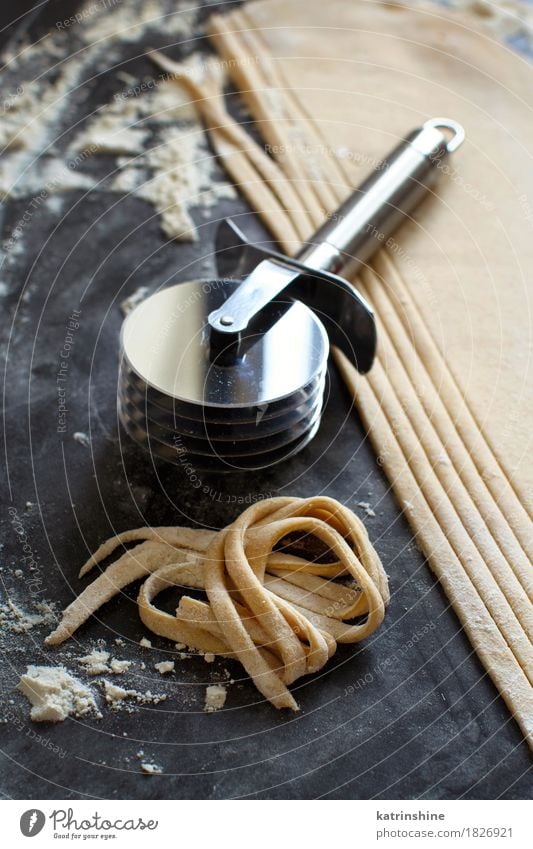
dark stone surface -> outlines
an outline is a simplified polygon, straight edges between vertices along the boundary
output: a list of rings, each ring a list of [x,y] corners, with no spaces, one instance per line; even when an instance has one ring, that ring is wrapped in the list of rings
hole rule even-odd
[[[24,586],[30,577],[20,559],[20,544],[8,508],[14,507],[39,568],[44,595],[64,606],[89,582],[77,580],[77,571],[89,552],[112,533],[147,523],[221,527],[239,513],[238,497],[283,494],[333,496],[360,513],[390,577],[393,599],[383,627],[363,645],[341,647],[324,670],[293,688],[302,710],[296,715],[278,712],[264,702],[236,663],[218,661],[208,666],[200,657],[176,662],[176,674],[163,679],[151,667],[171,654],[172,645],[153,637],[153,651],[139,649],[138,641],[145,633],[134,608],[137,585],[107,605],[61,651],[44,650],[41,640],[48,629],[36,628],[4,649],[2,703],[3,795],[16,798],[389,798],[523,798],[531,795],[528,751],[515,724],[471,648],[455,616],[419,552],[338,376],[332,371],[330,395],[319,434],[300,456],[266,473],[200,479],[210,492],[205,495],[182,469],[154,465],[117,428],[115,406],[120,301],[142,284],[154,289],[168,278],[186,279],[206,273],[198,268],[211,255],[216,216],[238,212],[247,231],[261,235],[260,227],[241,201],[230,202],[207,222],[199,213],[200,241],[193,245],[164,242],[151,206],[111,194],[69,194],[61,220],[44,206],[25,234],[25,254],[9,267],[7,300],[6,439],[7,500],[1,512],[3,591],[23,603],[30,600]],[[104,711],[103,720],[70,718],[62,724],[37,726],[28,721],[28,703],[13,688],[27,662],[55,664],[72,651],[69,667],[101,637],[112,649],[116,636],[126,641],[115,654],[135,661],[126,685],[168,694],[167,701],[131,713]],[[74,310],[82,310],[69,359],[67,433],[58,433],[56,378],[67,320]],[[225,709],[209,716],[202,711],[205,684],[224,679],[224,668],[233,676]],[[164,777],[140,774],[138,750],[164,768]],[[25,203],[8,206],[2,237],[7,238]],[[90,434],[90,449],[73,440],[76,430]],[[377,515],[368,518],[356,503],[369,501]]]

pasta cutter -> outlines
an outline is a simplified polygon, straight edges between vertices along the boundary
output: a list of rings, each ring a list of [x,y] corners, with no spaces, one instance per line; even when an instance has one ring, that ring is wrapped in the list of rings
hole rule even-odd
[[[122,330],[118,396],[118,416],[127,433],[154,456],[195,470],[220,471],[263,469],[293,456],[310,442],[319,427],[325,392],[330,343],[338,346],[362,374],[371,369],[376,347],[376,330],[372,310],[345,277],[354,275],[420,201],[439,175],[439,167],[464,139],[464,130],[455,121],[436,117],[408,135],[314,235],[296,257],[288,257],[248,242],[234,222],[228,219],[220,225],[217,237],[217,279],[184,282],[162,289],[138,305],[125,320]]]

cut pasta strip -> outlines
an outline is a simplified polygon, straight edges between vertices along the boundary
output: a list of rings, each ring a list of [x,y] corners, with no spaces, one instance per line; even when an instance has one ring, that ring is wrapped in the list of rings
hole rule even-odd
[[[531,489],[524,460],[516,461],[526,436],[525,418],[513,414],[514,399],[499,408],[511,423],[496,430],[485,417],[482,370],[477,385],[461,362],[470,352],[457,343],[444,352],[438,343],[439,326],[423,308],[429,291],[418,282],[416,258],[424,256],[424,275],[440,274],[442,232],[454,233],[452,221],[436,214],[423,227],[409,233],[409,251],[393,240],[373,261],[380,278],[368,267],[362,275],[384,324],[379,329],[378,365],[363,381],[340,352],[334,351],[338,364],[390,480],[432,568],[442,584],[475,649],[532,746],[531,640]],[[340,58],[326,59],[321,52],[328,13],[318,0],[310,2],[302,19],[299,4],[282,1],[269,4],[259,2],[211,19],[209,29],[217,51],[223,56],[265,140],[276,145],[275,156],[288,181],[298,189],[302,206],[316,214],[317,205],[308,201],[309,192],[318,197],[316,173],[325,173],[343,128],[328,117],[331,98],[346,102],[337,85],[344,62],[352,60],[351,40],[336,42]],[[393,67],[401,71],[386,77],[393,89],[404,74],[425,83],[415,88],[417,110],[428,116],[433,109],[432,92],[419,72],[421,54],[408,38],[416,11],[390,17],[388,4],[339,4],[337,12],[344,22],[334,34],[362,32],[361,47],[385,28],[396,35],[390,46]],[[479,67],[490,69],[496,53],[495,41],[488,52],[472,26],[439,17],[438,26],[461,40],[463,55],[475,55],[474,74],[463,75],[465,89],[479,97]],[[469,279],[466,302],[472,304],[479,324],[486,285],[485,275],[471,275],[470,252],[463,250],[453,271]],[[362,100],[356,94],[358,127],[390,127],[389,116],[380,124],[392,101]],[[344,179],[327,172],[331,190],[338,199],[360,182],[362,169],[338,158]],[[314,66],[300,57],[296,62],[290,49],[295,40],[320,62],[321,79],[330,82],[327,88],[308,82]],[[308,186],[301,190],[302,161],[295,162],[291,118],[310,154],[306,163]],[[514,91],[527,91],[527,80],[514,68],[508,55],[501,66]],[[510,316],[523,288],[522,274],[516,275],[505,301]],[[376,145],[373,135],[365,134],[356,147],[363,166]],[[483,135],[483,123],[469,115],[469,136]],[[467,199],[458,187],[449,208],[461,210]],[[487,317],[487,353],[499,328]],[[526,115],[515,109],[511,116],[517,127],[523,125]],[[310,621],[328,627],[319,613],[308,611]],[[517,371],[510,356],[505,358],[506,375]],[[453,107],[461,110],[462,97],[452,97]],[[429,41],[437,33],[427,18]],[[410,437],[409,426],[421,437],[420,444]],[[470,173],[477,173],[475,161],[469,160]],[[300,575],[298,563],[286,564]],[[323,146],[314,144],[318,137],[327,140]],[[487,238],[486,244],[494,251],[492,236]],[[428,232],[438,249],[432,252]],[[524,215],[518,210],[517,231]],[[274,568],[285,568],[280,557]],[[287,593],[285,577],[279,586]],[[470,383],[460,380],[463,370]],[[522,357],[519,346],[513,356]],[[395,426],[401,419],[402,433]]]

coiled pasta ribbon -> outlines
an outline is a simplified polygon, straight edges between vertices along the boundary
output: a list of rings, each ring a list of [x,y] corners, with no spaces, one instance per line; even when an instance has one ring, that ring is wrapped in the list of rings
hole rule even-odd
[[[113,553],[120,544],[139,543],[116,560],[64,611],[60,624],[46,640],[48,646],[63,642],[102,605],[131,582],[145,577],[137,598],[141,621],[154,633],[203,652],[212,653],[239,660],[263,696],[278,708],[299,709],[288,687],[302,676],[320,670],[336,650],[337,643],[358,642],[373,633],[381,624],[389,598],[387,577],[360,519],[334,499],[281,497],[260,501],[247,509],[230,525],[218,532],[178,527],[141,528],[120,534],[105,542],[81,569],[80,577]],[[170,587],[201,589],[206,593],[203,602],[183,594],[174,616],[153,605],[158,593]],[[308,552],[316,547],[318,539],[329,560],[321,563]]]

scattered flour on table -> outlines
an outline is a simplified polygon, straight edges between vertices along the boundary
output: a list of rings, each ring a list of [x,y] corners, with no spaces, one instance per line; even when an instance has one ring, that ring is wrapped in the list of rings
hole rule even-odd
[[[220,709],[224,706],[226,700],[227,694],[226,686],[219,684],[211,685],[206,688],[204,711],[209,713],[214,712]]]
[[[192,39],[197,33],[199,0],[129,0],[128,4],[112,4],[104,14],[95,14],[93,0],[89,0],[80,8],[77,26],[54,30],[32,47],[22,44],[3,56],[8,74],[3,118],[0,129],[0,150],[5,150],[0,165],[0,196],[27,197],[43,192],[45,201],[54,193],[77,189],[132,194],[152,204],[160,216],[162,230],[168,238],[194,241],[199,237],[189,211],[192,207],[212,208],[220,198],[235,198],[235,189],[229,182],[215,180],[215,167],[203,128],[184,86],[164,76],[139,79],[118,69],[115,80],[123,86],[91,116],[80,119],[80,130],[63,153],[57,151],[69,112],[72,96],[83,99],[85,81],[114,63],[119,66],[125,50],[134,42],[149,44],[150,33],[174,36],[175,41]],[[482,25],[499,37],[521,39],[527,49],[533,49],[533,5],[513,0],[448,0],[445,5],[471,11]],[[117,157],[116,167],[109,177],[99,182],[83,171],[84,161],[98,153]],[[197,52],[186,64],[205,63],[205,56]],[[435,8],[428,0],[417,0],[416,5]]]
[[[102,717],[91,691],[88,687],[71,675],[64,666],[51,667],[30,665],[20,679],[17,688],[32,704],[30,718],[34,721],[47,721],[56,722],[65,720],[70,714],[79,717],[94,713],[98,718]]]
[[[107,673],[122,674],[128,670],[132,664],[132,661],[123,660],[119,660],[110,656],[110,652],[100,649],[95,649],[89,654],[79,659],[79,664],[85,667],[85,671],[90,675],[97,675]]]
[[[127,87],[105,105],[80,133],[79,140],[85,135],[85,144],[75,145],[76,155],[70,150],[62,163],[57,148],[70,114],[72,96],[82,103],[86,90],[84,82],[121,63],[132,42],[149,44],[150,33],[174,36],[176,41],[192,39],[198,32],[198,0],[130,0],[112,5],[102,13],[96,14],[94,0],[88,0],[79,10],[79,21],[73,26],[52,28],[46,36],[32,46],[20,39],[3,52],[3,105],[0,132],[0,194],[16,197],[32,196],[45,187],[47,193],[94,186],[95,181],[82,173],[83,157],[96,151],[140,153],[149,138],[145,122],[148,111],[157,122],[174,122],[176,115],[173,110],[183,107],[181,117],[200,125],[180,85],[168,80],[140,79],[119,69],[116,73],[117,82]],[[533,48],[533,5],[517,0],[447,0],[445,5],[469,11],[476,16],[480,24],[500,38],[520,38],[525,50]],[[146,162],[118,174],[116,191],[131,191],[125,187]],[[427,0],[412,0],[412,4],[433,9],[437,6]],[[173,229],[168,219],[164,229]]]
[[[106,104],[93,120],[83,111],[88,89],[85,82],[114,66],[119,67],[131,42],[147,38],[152,31],[190,39],[196,32],[198,0],[128,0],[127,4],[113,6],[96,16],[93,0],[88,0],[77,13],[76,26],[56,26],[43,38],[31,45],[20,38],[2,53],[3,75],[2,120],[0,124],[0,197],[35,197],[44,202],[51,194],[76,189],[100,188],[94,179],[83,172],[84,161],[96,152],[139,152],[152,130],[136,122],[150,112],[159,121],[174,121],[176,116],[172,110],[184,105],[184,116],[194,117],[192,107],[183,104],[187,100],[177,85],[163,87],[156,79],[142,80],[131,77],[131,94],[154,87],[151,98],[121,96]],[[64,135],[77,122],[84,123],[85,143],[65,148]]]
[[[148,31],[160,29],[167,34],[189,39],[194,34],[197,17],[197,4],[191,0],[174,0],[170,5],[160,0],[143,0],[134,4],[130,1],[114,7],[111,3],[109,10],[102,14],[87,16],[87,23],[83,32],[84,39],[88,44],[99,41],[108,43],[118,36],[123,43],[136,42]],[[89,0],[85,7],[89,10],[94,4],[93,0]]]
[[[155,77],[137,81],[128,88],[116,91],[111,101],[100,106],[70,145],[71,152],[86,150],[92,155],[99,153],[122,155],[118,162],[123,167],[130,165],[140,168],[143,160],[130,160],[129,158],[143,153],[154,129],[160,129],[177,121],[198,123],[195,111],[185,90],[178,82]]]
[[[124,154],[136,154],[141,152],[149,137],[150,133],[149,129],[136,126],[129,126],[124,119],[124,111],[120,106],[120,102],[116,102],[103,108],[100,113],[92,120],[79,138],[83,140],[82,149],[87,149],[91,154],[102,153],[119,155]]]
[[[132,665],[132,661],[124,660],[119,660],[115,658],[112,658],[109,665],[110,671],[114,674],[122,674],[126,672]]]
[[[160,215],[162,229],[167,237],[187,241],[198,241],[198,234],[189,211],[191,207],[212,208],[220,198],[233,198],[237,196],[234,187],[225,181],[214,182],[214,161],[207,144],[204,131],[200,124],[193,124],[185,129],[172,127],[161,137],[160,144],[153,147],[145,154],[152,176],[135,192],[139,197],[150,202]]]
[[[48,210],[54,214],[58,216],[62,214],[64,205],[64,198],[58,195],[51,195],[46,199],[47,205]]]

